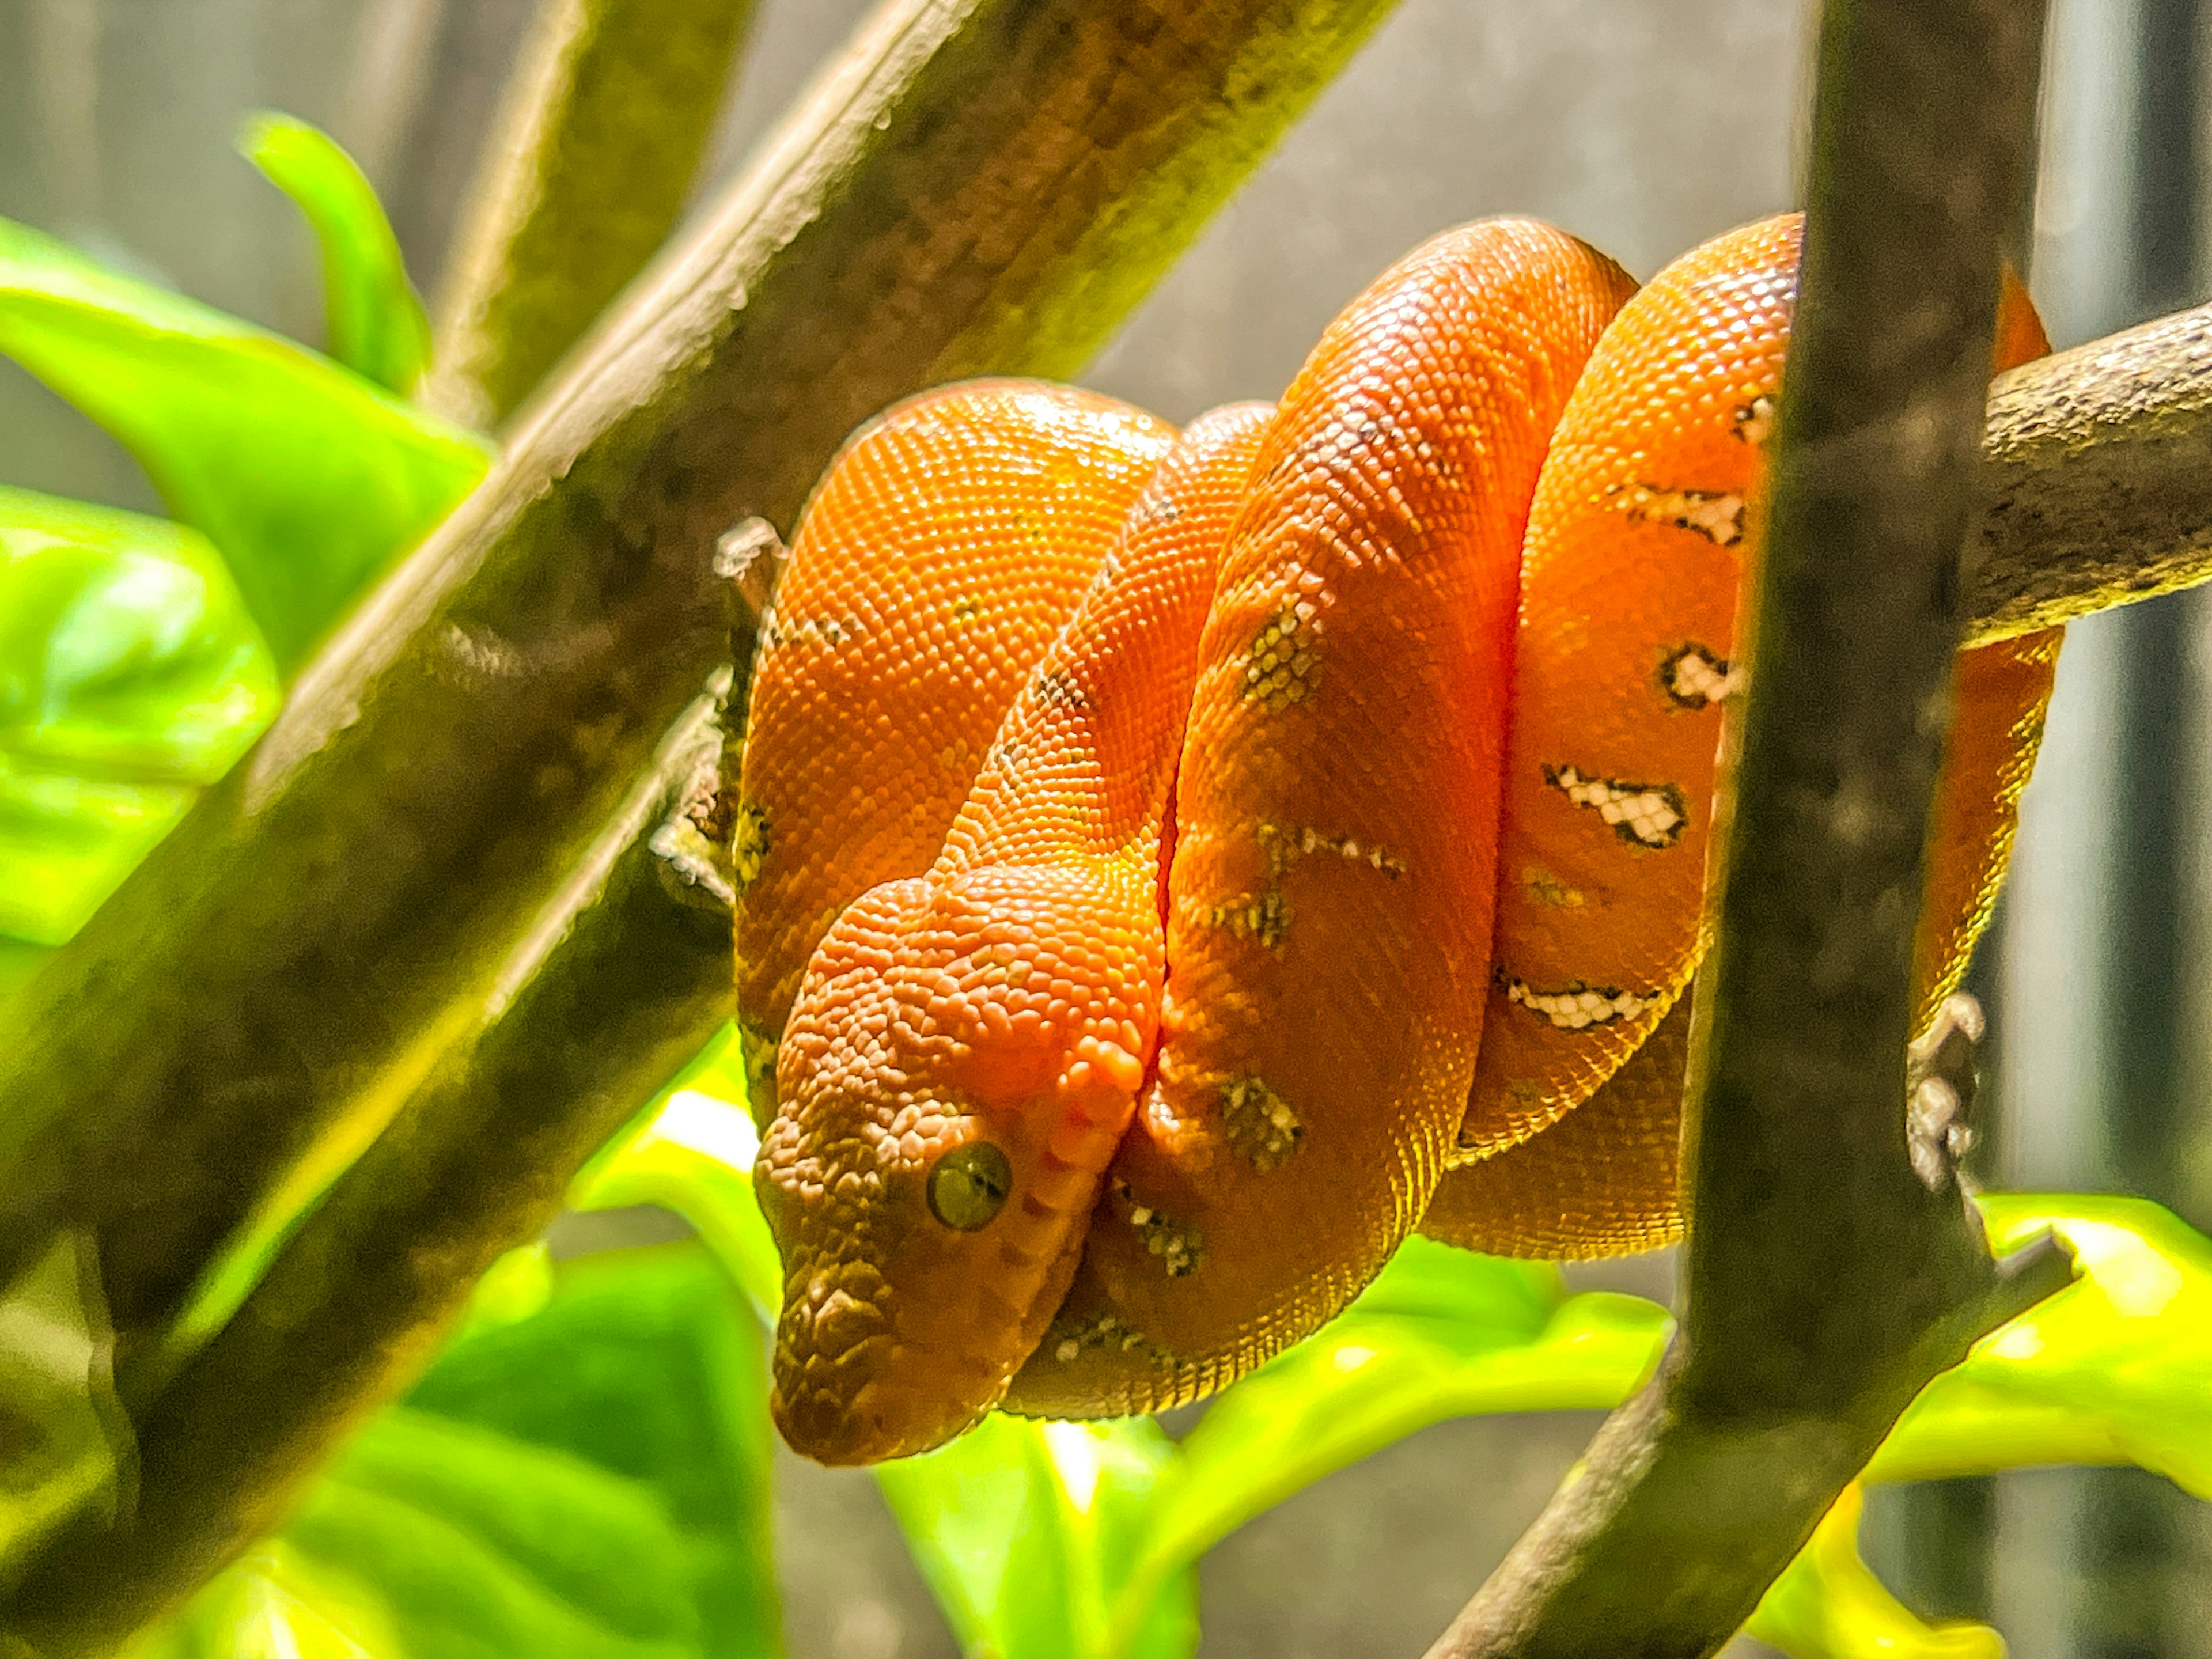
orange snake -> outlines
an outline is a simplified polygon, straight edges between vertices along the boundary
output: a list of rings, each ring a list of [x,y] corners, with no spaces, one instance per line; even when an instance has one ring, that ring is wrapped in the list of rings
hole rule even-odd
[[[1689,981],[1698,962],[1718,721],[1794,290],[1798,221],[1748,226],[1688,254],[1643,289],[1583,243],[1528,221],[1490,221],[1441,234],[1387,271],[1333,323],[1277,409],[1233,405],[1176,429],[1109,398],[1039,382],[980,381],[919,395],[856,433],[816,489],[760,641],[737,817],[740,1030],[763,1137],[757,1182],[787,1265],[774,1411],[793,1447],[828,1462],[869,1462],[939,1444],[995,1406],[1055,1416],[1146,1412],[1206,1394],[1315,1328],[1370,1280],[1410,1228],[1486,1250],[1568,1257],[1646,1249],[1680,1236],[1675,1157]],[[1994,897],[2051,680],[2055,632],[1962,653],[1917,963],[1923,1011],[1954,986]],[[2031,308],[2012,291],[2001,326],[2000,368],[2045,349]]]

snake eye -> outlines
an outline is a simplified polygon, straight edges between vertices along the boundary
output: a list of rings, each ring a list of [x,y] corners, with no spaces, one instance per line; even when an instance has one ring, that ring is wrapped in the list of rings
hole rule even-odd
[[[1012,1174],[1008,1158],[999,1148],[987,1142],[969,1142],[943,1154],[929,1174],[927,1196],[931,1212],[940,1222],[957,1230],[971,1232],[986,1225],[1001,1208],[1012,1189]]]

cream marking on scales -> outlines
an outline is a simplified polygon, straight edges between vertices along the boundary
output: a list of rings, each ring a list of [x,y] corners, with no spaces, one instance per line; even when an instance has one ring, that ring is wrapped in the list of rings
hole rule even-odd
[[[1720,493],[1691,489],[1664,489],[1644,483],[1611,486],[1607,492],[1617,508],[1634,521],[1665,524],[1691,531],[1723,547],[1733,546],[1741,539],[1744,498],[1735,492]]]
[[[1199,913],[1205,926],[1224,929],[1239,937],[1254,937],[1265,949],[1277,949],[1286,936],[1292,913],[1280,889],[1285,874],[1299,858],[1311,854],[1332,854],[1349,863],[1362,864],[1394,879],[1407,872],[1405,858],[1355,836],[1332,836],[1310,826],[1294,827],[1263,820],[1255,832],[1267,859],[1267,886],[1260,895],[1244,894],[1204,908]]]
[[[784,617],[773,605],[762,614],[758,635],[758,649],[764,653],[798,644],[812,644],[834,648],[866,631],[858,617]]]
[[[1569,1030],[1588,1030],[1638,1017],[1654,1005],[1654,998],[1613,988],[1595,988],[1576,980],[1552,991],[1540,990],[1500,969],[1496,979],[1510,1001],[1529,1010],[1556,1028]]]
[[[1678,708],[1693,711],[1705,708],[1741,689],[1741,677],[1727,659],[1718,657],[1700,643],[1691,641],[1669,653],[1661,663],[1657,679],[1663,695]]]
[[[1055,1360],[1062,1364],[1071,1364],[1087,1348],[1111,1349],[1127,1352],[1150,1346],[1144,1336],[1109,1311],[1073,1326],[1056,1322],[1048,1337]]]
[[[1687,821],[1686,806],[1680,788],[1670,783],[1633,782],[1589,776],[1572,766],[1547,765],[1542,769],[1547,784],[1561,791],[1576,805],[1594,810],[1622,840],[1652,849],[1662,849],[1674,845]]]
[[[1168,1278],[1181,1277],[1194,1273],[1204,1261],[1204,1243],[1200,1231],[1164,1215],[1153,1207],[1136,1203],[1127,1182],[1115,1181],[1113,1192],[1117,1203],[1125,1208],[1127,1218],[1150,1255],[1158,1258]]]
[[[1764,445],[1772,433],[1777,405],[1772,395],[1762,393],[1735,410],[1731,434],[1740,441],[1755,447]]]
[[[1265,1171],[1282,1166],[1297,1150],[1303,1136],[1303,1126],[1291,1106],[1261,1077],[1248,1074],[1231,1079],[1220,1088],[1224,1137],[1256,1170]]]

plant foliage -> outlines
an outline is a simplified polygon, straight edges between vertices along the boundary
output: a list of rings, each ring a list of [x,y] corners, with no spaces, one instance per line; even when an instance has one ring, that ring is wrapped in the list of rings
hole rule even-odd
[[[489,464],[486,446],[398,399],[421,373],[428,336],[384,216],[351,161],[311,127],[263,116],[240,141],[251,158],[301,205],[323,245],[333,361],[180,297],[112,273],[53,240],[0,221],[0,346],[117,434],[155,477],[177,523],[0,489],[0,932],[25,947],[62,941],[274,717],[281,679],[378,574],[451,509]],[[483,1283],[464,1328],[410,1395],[373,1419],[303,1494],[284,1526],[132,1647],[136,1659],[223,1655],[468,1659],[553,1653],[635,1659],[775,1655],[781,1648],[772,1556],[763,1322],[773,1319],[781,1274],[750,1180],[757,1141],[726,1030],[574,1183],[578,1208],[659,1203],[688,1218],[700,1242],[548,1265],[541,1247],[514,1253]],[[1197,1565],[1212,1545],[1292,1493],[1401,1437],[1456,1415],[1615,1406],[1652,1373],[1672,1328],[1666,1310],[1638,1297],[1571,1291],[1553,1267],[1482,1257],[1415,1238],[1340,1319],[1221,1395],[1179,1442],[1152,1419],[1054,1425],[995,1415],[954,1445],[879,1469],[880,1489],[964,1649],[1010,1659],[1182,1659],[1198,1645]],[[2152,1205],[2129,1200],[1995,1197],[1982,1210],[2001,1248],[2053,1227],[2082,1262],[2075,1285],[1985,1339],[1911,1407],[1865,1474],[1868,1481],[1934,1479],[2040,1462],[2136,1462],[2212,1497],[2212,1244]],[[5,1299],[0,1408],[39,1429],[47,1461],[9,1458],[0,1565],[18,1558],[79,1504],[126,1502],[128,1445],[106,1381],[97,1298],[69,1245]],[[2002,1644],[1978,1625],[1929,1626],[1893,1599],[1858,1559],[1854,1486],[1767,1596],[1749,1628],[1800,1659],[1997,1655]]]

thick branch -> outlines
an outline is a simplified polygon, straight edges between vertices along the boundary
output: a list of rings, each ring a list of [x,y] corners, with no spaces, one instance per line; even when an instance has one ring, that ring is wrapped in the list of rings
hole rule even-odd
[[[2000,1274],[1944,1162],[1932,1188],[1911,1167],[1905,1112],[1912,948],[1951,659],[1964,631],[1960,561],[1974,520],[2001,241],[2031,134],[2042,0],[1830,0],[1824,20],[1805,249],[1772,471],[1765,566],[1751,607],[1751,682],[1723,826],[1726,855],[1715,949],[1705,969],[1685,1119],[1691,1213],[1683,1338],[1658,1380],[1607,1425],[1580,1469],[1434,1650],[1437,1656],[1706,1655],[1726,1642],[1918,1389],[1990,1327],[2064,1280],[2066,1261],[2051,1247]]]
[[[454,419],[487,428],[507,417],[646,261],[676,225],[754,8],[753,0],[543,0],[489,140],[439,304],[435,364],[420,395]]]
[[[727,645],[708,555],[719,530],[751,514],[786,526],[834,448],[858,421],[918,386],[987,370],[1067,374],[1079,366],[1389,7],[1384,0],[896,0],[807,97],[745,181],[641,283],[538,403],[491,477],[310,666],[278,726],[20,995],[23,1043],[0,1080],[0,1278],[20,1269],[64,1223],[94,1224],[124,1353],[173,1320],[198,1270],[279,1172],[334,1125],[361,1141],[410,1097],[436,1053],[424,1045],[512,952]]]
[[[2212,576],[2212,305],[2175,314],[2024,367],[2001,376],[1990,392],[1985,441],[1984,514],[1967,576],[1972,642],[2025,632],[2122,603],[2196,585]]]
[[[699,1031],[725,1017],[730,969],[727,917],[672,899],[653,838],[690,792],[711,784],[720,738],[713,693],[700,696],[668,735],[652,768],[501,963],[446,1027],[424,1035],[438,1046],[403,1114],[338,1181],[234,1315],[138,1417],[136,1499],[121,1525],[84,1525],[44,1552],[7,1600],[5,1629],[43,1654],[105,1652],[277,1522],[284,1499],[353,1421],[411,1381],[483,1272],[502,1249],[538,1232],[559,1209],[569,1176],[696,1048]]]

